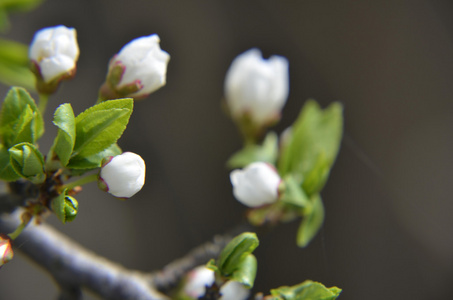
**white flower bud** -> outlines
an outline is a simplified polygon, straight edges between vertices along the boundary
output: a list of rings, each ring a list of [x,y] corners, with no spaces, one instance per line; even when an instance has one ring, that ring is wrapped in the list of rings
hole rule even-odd
[[[167,67],[170,57],[168,53],[160,49],[160,40],[158,34],[154,34],[149,36],[134,39],[123,47],[118,54],[113,57],[109,64],[109,69],[107,79],[110,91],[101,90],[101,94],[104,94],[104,97],[108,97],[108,93],[137,98],[145,97],[166,84],[166,77]]]
[[[249,207],[257,207],[268,204],[271,204],[277,201],[279,196],[278,192],[278,188],[281,182],[281,179],[274,167],[267,163],[263,162],[256,162],[249,165],[245,168],[241,170],[233,170],[230,174],[230,179],[233,186],[233,194],[238,201]]]
[[[5,264],[11,260],[12,260],[13,256],[13,251],[11,245],[10,240],[6,235],[0,234],[0,268]]]
[[[214,283],[215,279],[214,271],[210,269],[203,265],[198,267],[194,269],[188,273],[186,282],[183,290],[186,295],[194,299],[197,299],[205,294],[206,288],[210,286]],[[220,287],[220,293],[221,295],[220,300],[244,300],[248,298],[250,292],[245,286],[238,282],[234,281],[229,281]]]
[[[110,159],[101,169],[99,177],[99,186],[104,190],[116,197],[123,198],[130,198],[139,191],[140,191],[144,184],[145,180],[145,161],[138,155],[131,152],[124,152],[123,154],[112,157]]]
[[[281,56],[272,56],[267,60],[263,59],[260,50],[256,49],[251,49],[237,56],[232,63],[226,75],[225,84],[225,97],[233,118],[238,119],[247,114],[256,125],[265,125],[279,119],[281,111],[287,99],[289,91],[289,80],[288,63],[287,59]]]
[[[41,75],[44,82],[47,83],[64,77],[67,78],[71,77],[75,74],[76,64],[79,54],[79,49],[76,37],[76,30],[73,28],[68,28],[62,25],[58,26],[41,29],[35,35],[30,47],[29,53],[29,57],[37,69],[37,72]]]

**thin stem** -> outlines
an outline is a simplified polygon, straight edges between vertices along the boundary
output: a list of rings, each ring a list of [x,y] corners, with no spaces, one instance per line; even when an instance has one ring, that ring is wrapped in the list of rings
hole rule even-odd
[[[61,186],[59,189],[60,192],[64,190],[64,189],[68,189],[68,190],[72,189],[77,186],[81,186],[88,183],[93,182],[98,180],[98,174],[96,173],[89,175],[81,178],[77,180],[66,184]]]
[[[39,95],[39,101],[38,108],[41,113],[42,116],[43,114],[44,116],[45,112],[49,98],[49,94],[45,94],[41,93]]]
[[[8,235],[11,240],[15,240],[22,232],[30,222],[32,218],[33,217],[29,214],[25,213],[22,216],[22,221],[20,225],[15,229],[15,231],[9,234]]]

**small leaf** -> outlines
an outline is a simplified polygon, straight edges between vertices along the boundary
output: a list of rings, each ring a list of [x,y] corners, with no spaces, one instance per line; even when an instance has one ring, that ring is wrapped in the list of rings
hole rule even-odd
[[[322,226],[324,219],[324,208],[320,194],[316,194],[311,197],[312,209],[303,219],[298,230],[297,237],[297,245],[300,247],[306,247],[314,237]]]
[[[308,280],[300,284],[291,287],[287,286],[280,287],[276,289],[271,290],[271,295],[275,297],[280,297],[276,299],[289,300],[333,300],[337,298],[340,294],[342,290],[336,287],[327,288],[323,284],[309,280]]]
[[[338,103],[333,103],[323,111],[315,101],[309,100],[304,106],[298,118],[292,127],[291,133],[288,137],[287,145],[282,150],[278,166],[281,175],[292,174],[304,180],[312,173],[311,184],[315,191],[324,184],[313,182],[316,177],[312,172],[327,175],[338,153],[342,136],[343,128],[342,106]],[[326,179],[321,175],[319,180],[324,183]],[[315,170],[318,167],[323,169],[321,171]]]
[[[331,167],[331,163],[325,156],[324,152],[321,152],[318,157],[311,171],[307,174],[305,179],[302,185],[304,189],[308,195],[312,195],[321,191],[325,184],[328,178],[330,171]]]
[[[21,176],[15,172],[11,164],[10,153],[7,151],[9,150],[1,145],[0,146],[0,179],[7,181],[15,181],[21,178]]]
[[[125,129],[133,109],[133,100],[130,98],[126,99],[122,99],[106,101],[89,108],[85,111],[76,117],[76,138],[72,156],[78,160],[94,155],[106,149],[116,142],[120,137]]]
[[[239,266],[246,257],[254,251],[259,244],[258,238],[255,233],[246,232],[232,239],[222,251],[220,255],[218,261],[218,267],[220,271],[223,276],[228,276],[232,274]]]
[[[41,137],[44,132],[44,125],[42,117],[34,101],[27,92],[23,88],[13,87],[9,91],[4,101],[0,115],[0,136],[4,144],[8,148],[20,142],[27,142],[34,143]]]
[[[29,63],[28,52],[29,45],[27,45],[13,41],[0,39],[0,81],[9,86],[13,86],[15,85],[24,87],[29,90],[34,90],[35,82],[35,78],[30,69]],[[4,10],[0,8],[0,22],[2,24],[2,20],[7,22],[7,17]],[[2,26],[1,24],[0,24],[0,31]]]
[[[266,162],[271,164],[275,164],[277,158],[278,152],[278,139],[277,135],[273,132],[269,132],[261,145],[252,144],[248,144],[242,149],[231,156],[228,161],[227,164],[230,169],[241,168],[245,167],[251,163],[259,161]]]
[[[286,176],[284,179],[284,189],[283,194],[281,198],[281,201],[287,204],[293,205],[299,208],[304,208],[311,205],[310,201],[308,197],[303,190],[300,185],[293,176]]]
[[[20,175],[20,176],[29,180],[36,184],[43,183],[45,179],[44,168],[43,170],[44,160],[43,155],[39,151],[33,144],[27,143],[22,143],[11,147],[8,151],[10,154],[11,164],[16,173]]]
[[[55,112],[54,117],[53,123],[59,128],[57,136],[54,141],[49,157],[52,158],[54,152],[60,160],[62,166],[66,166],[68,163],[74,147],[76,134],[75,123],[75,117],[71,105],[68,103],[59,106]]]
[[[102,160],[107,157],[119,155],[123,153],[120,147],[115,143],[106,149],[100,152],[90,156],[86,157],[76,157],[70,160],[69,168],[74,169],[80,170],[84,169],[88,171],[92,169],[101,167]]]
[[[237,268],[233,273],[230,278],[230,279],[238,282],[244,285],[249,288],[252,288],[254,284],[255,279],[257,270],[257,261],[254,255],[250,254],[244,258],[240,264],[238,264]]]
[[[66,189],[57,197],[53,198],[51,203],[51,207],[53,211],[61,222],[64,224],[67,222],[70,222],[74,220],[78,212],[78,203],[76,199],[68,195],[68,190]]]

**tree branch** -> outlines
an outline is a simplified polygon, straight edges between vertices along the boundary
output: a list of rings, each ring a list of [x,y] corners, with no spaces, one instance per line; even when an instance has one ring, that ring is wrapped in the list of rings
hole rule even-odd
[[[153,288],[149,281],[149,275],[138,271],[129,270],[121,266],[91,252],[48,225],[44,224],[38,225],[30,224],[13,243],[22,246],[18,249],[49,272],[63,289],[59,299],[75,299],[80,298],[80,287],[87,288],[105,299],[141,299],[152,300],[169,299],[167,297]],[[8,215],[2,215],[0,219],[0,232],[11,232],[19,225],[19,218]]]
[[[81,288],[87,288],[105,299],[142,299],[147,300],[170,299],[163,294],[177,285],[186,272],[217,257],[233,236],[245,230],[245,226],[240,226],[229,234],[215,236],[212,242],[208,242],[196,248],[183,257],[172,262],[159,271],[147,273],[127,269],[122,266],[96,254],[88,250],[47,224],[37,225],[30,223],[12,244],[20,245],[19,250],[51,274],[61,289],[60,300],[74,300],[81,299]],[[20,223],[18,214],[2,214],[0,218],[0,232],[7,233],[13,231]]]

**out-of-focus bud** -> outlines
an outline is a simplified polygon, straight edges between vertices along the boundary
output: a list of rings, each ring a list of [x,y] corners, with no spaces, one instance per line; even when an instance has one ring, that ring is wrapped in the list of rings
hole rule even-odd
[[[79,56],[79,49],[76,36],[76,29],[70,28],[60,25],[39,30],[35,35],[30,47],[29,56],[32,64],[31,68],[37,77],[37,88],[40,92],[49,94],[54,92],[57,88],[60,81],[74,77],[76,70],[76,63]]]
[[[130,198],[139,191],[140,191],[144,184],[145,180],[145,161],[138,155],[131,152],[124,152],[123,154],[111,157],[109,157],[103,165],[100,172],[98,184],[101,189],[108,192],[114,196],[120,198]]]
[[[245,118],[250,118],[251,122],[257,127],[268,126],[280,119],[280,113],[287,99],[289,91],[289,80],[288,63],[287,59],[281,56],[272,56],[268,59],[263,59],[260,50],[254,48],[243,53],[234,59],[226,75],[224,88],[227,105],[233,118],[240,122]]]
[[[70,222],[74,220],[76,218],[78,211],[78,202],[75,198],[70,196],[66,196],[65,199],[64,209],[65,217],[66,222]]]
[[[12,260],[13,256],[13,252],[10,240],[6,235],[2,234],[0,234],[0,268],[5,264],[11,260]]]
[[[230,174],[230,179],[233,186],[233,193],[236,199],[243,204],[250,207],[257,207],[276,202],[279,196],[278,189],[281,182],[281,179],[274,167],[268,163],[262,162],[256,162],[249,165],[245,168],[241,170],[233,170]]]
[[[214,283],[215,279],[214,271],[210,269],[203,265],[196,268],[189,272],[187,275],[186,281],[183,290],[185,294],[193,299],[197,299],[205,294],[206,290],[206,287],[210,287]],[[235,281],[229,281],[220,287],[220,293],[221,295],[220,300],[244,300],[248,298],[249,294],[249,290],[244,286],[240,283]]]
[[[136,99],[143,98],[165,85],[166,81],[167,66],[170,58],[169,54],[161,49],[159,44],[160,40],[158,34],[154,34],[149,36],[137,38],[125,45],[110,61],[106,81],[100,89],[100,98],[103,100],[120,98],[121,97],[132,97]]]

